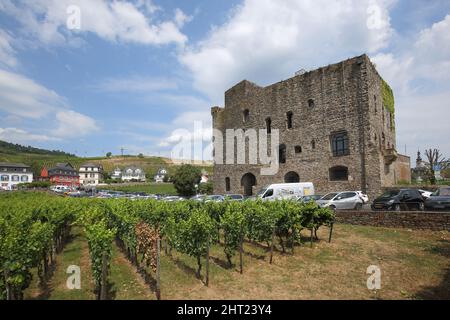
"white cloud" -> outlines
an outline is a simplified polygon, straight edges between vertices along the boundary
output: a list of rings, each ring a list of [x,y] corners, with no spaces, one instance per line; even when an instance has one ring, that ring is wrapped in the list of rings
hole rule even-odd
[[[441,80],[450,79],[450,14],[441,21],[432,25],[430,28],[423,30],[415,44],[413,53],[419,66],[416,70],[417,74],[437,80]]]
[[[44,44],[52,44],[61,45],[69,43],[71,37],[87,32],[92,33],[103,39],[114,42],[121,42],[151,45],[161,45],[173,43],[182,45],[187,41],[187,37],[179,30],[182,26],[181,22],[183,14],[176,11],[174,19],[160,22],[153,21],[155,12],[161,10],[150,1],[139,1],[135,3],[122,1],[90,0],[37,0],[32,2],[24,1],[14,1],[4,0],[0,5],[0,9],[18,20],[23,25],[25,33],[37,39]],[[67,28],[67,21],[70,16],[67,12],[67,8],[72,5],[79,6],[81,15],[81,29],[72,31]]]
[[[431,148],[439,148],[448,158],[450,155],[450,134],[449,129],[450,107],[449,103],[450,99],[450,92],[448,92],[426,95],[415,95],[400,97],[397,102],[396,127],[397,125],[397,146],[399,151],[403,152],[405,143],[411,155],[414,156],[414,152]]]
[[[38,119],[49,113],[53,110],[67,107],[67,104],[64,98],[60,96],[55,92],[44,87],[32,80],[22,75],[0,69],[0,110],[15,115],[28,118]]]
[[[16,128],[0,128],[0,140],[8,141],[8,142],[20,144],[26,144],[32,142],[39,142],[58,141],[59,139],[51,136],[39,134],[34,134],[24,130]]]
[[[57,137],[64,138],[76,138],[89,135],[94,132],[99,130],[99,129],[94,119],[84,115],[71,110],[65,111],[60,111],[56,114],[56,118],[58,122],[58,129],[52,130],[52,134]]]
[[[42,131],[38,134],[30,133],[22,129],[12,128],[3,129],[3,135],[10,136],[9,142],[13,139],[25,141],[46,141],[50,139],[67,138],[74,138],[85,135],[98,129],[95,120],[87,116],[71,110],[65,98],[37,83],[33,80],[19,74],[6,71],[0,69],[0,111],[5,112],[8,117],[13,117],[16,122],[21,119],[28,119],[42,122],[41,128],[47,128],[48,135],[41,135]],[[52,130],[51,125],[56,123],[57,128]],[[28,135],[28,140],[24,139]]]
[[[375,55],[372,59],[376,64],[383,77],[395,87],[403,95],[408,95],[415,90],[413,81],[424,80],[429,83],[434,82],[441,85],[443,80],[450,80],[450,15],[446,15],[445,19],[432,25],[431,27],[423,30],[414,38],[409,42],[397,53],[382,53]]]
[[[409,84],[414,78],[414,74],[411,72],[414,65],[414,57],[407,55],[403,56],[401,59],[397,58],[394,54],[390,53],[381,53],[376,55],[371,58],[372,62],[376,65],[377,69],[381,74],[384,79],[392,86],[395,91],[395,95],[404,95],[410,94],[410,89]]]
[[[159,141],[158,147],[165,149],[170,149],[170,155],[173,160],[182,159],[187,161],[192,160],[201,160],[208,161],[212,159],[212,126],[210,113],[205,111],[192,111],[182,113],[172,121],[172,125],[173,129],[169,135]],[[184,150],[181,155],[179,152],[180,148]]]
[[[450,155],[450,135],[448,121],[450,117],[450,85],[448,81],[450,77],[450,14],[444,19],[423,30],[414,37],[396,53],[382,54],[375,55],[372,59],[376,64],[380,74],[393,86],[396,101],[397,143],[398,150],[402,151],[405,144],[409,147],[410,156],[415,157],[414,152],[418,149],[422,150],[432,147],[440,148],[445,154]]]
[[[386,46],[392,33],[387,9],[393,1],[355,0],[330,1],[326,0],[305,1],[295,0],[278,1],[262,0],[245,0],[243,4],[235,8],[227,23],[219,27],[213,28],[207,38],[196,45],[185,50],[180,57],[180,61],[191,71],[195,88],[207,94],[216,105],[223,102],[223,92],[244,78],[264,84],[292,76],[297,69],[315,67],[366,52],[372,53]],[[378,9],[375,24],[368,26],[368,22],[374,13],[368,9],[376,5]]]
[[[12,40],[12,37],[5,31],[1,29],[0,30],[0,65],[3,64],[9,67],[15,67],[19,64],[15,56],[16,53],[11,44]]]

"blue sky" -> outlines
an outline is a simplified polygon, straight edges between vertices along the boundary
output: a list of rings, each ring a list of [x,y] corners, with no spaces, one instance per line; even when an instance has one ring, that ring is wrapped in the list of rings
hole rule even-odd
[[[450,105],[450,2],[445,0],[357,0],[327,1],[293,0],[277,1],[263,0],[221,1],[217,0],[181,1],[137,0],[133,1],[79,0],[48,0],[20,1],[0,0],[0,139],[52,149],[60,149],[83,156],[103,155],[108,151],[118,155],[122,146],[131,154],[167,155],[180,138],[179,128],[193,131],[193,121],[202,121],[203,128],[194,133],[194,139],[208,141],[210,137],[210,106],[223,104],[223,92],[244,78],[265,85],[290,77],[300,68],[311,69],[367,52],[382,75],[394,88],[397,104],[397,146],[400,153],[405,151],[415,159],[416,149],[438,147],[450,157]],[[67,29],[67,7],[75,4],[80,10],[80,30]]]

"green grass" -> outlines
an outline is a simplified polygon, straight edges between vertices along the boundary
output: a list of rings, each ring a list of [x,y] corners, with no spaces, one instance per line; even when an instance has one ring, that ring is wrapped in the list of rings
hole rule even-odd
[[[149,194],[157,194],[176,195],[177,193],[172,183],[144,183],[146,184],[128,185],[125,186],[121,185],[111,185],[99,187],[99,189],[112,190],[116,191],[131,192],[145,192]]]
[[[325,228],[319,230],[320,241],[315,241],[312,249],[307,242],[300,246],[296,246],[294,255],[289,248],[286,253],[281,253],[281,248],[277,242],[273,263],[269,265],[269,250],[265,244],[257,245],[245,242],[243,259],[244,263],[244,274],[239,274],[239,254],[235,255],[232,260],[234,266],[228,267],[222,244],[211,246],[210,275],[210,287],[204,286],[205,267],[203,258],[202,279],[196,279],[195,274],[197,266],[196,259],[173,250],[171,255],[166,255],[163,247],[161,255],[161,293],[162,299],[299,299],[450,299],[450,232],[414,231],[337,224],[334,229],[332,243],[327,242],[329,229]],[[50,283],[51,292],[48,299],[94,299],[86,240],[78,228],[73,229],[75,237],[58,258],[57,270]],[[114,299],[155,299],[154,285],[144,283],[141,277],[115,245],[110,272],[110,281]],[[66,275],[65,270],[69,264],[82,265],[82,290],[70,291],[65,288]],[[369,265],[378,265],[382,270],[382,289],[375,292],[366,289],[367,276],[366,271]],[[37,291],[35,287],[28,290],[27,298],[34,298],[29,292]],[[155,279],[155,274],[147,269],[151,279]],[[306,238],[310,234],[306,232],[302,235]]]
[[[91,300],[95,299],[94,291],[94,285],[91,272],[87,242],[82,232],[82,228],[76,227],[72,231],[72,239],[66,245],[62,253],[58,254],[56,258],[56,267],[53,275],[49,280],[47,288],[41,290],[37,285],[38,278],[34,277],[32,286],[25,291],[25,299],[32,299],[67,300]],[[70,265],[75,265],[80,267],[81,275],[81,290],[69,290],[66,285],[66,281],[70,275],[65,272]]]
[[[25,299],[64,300],[91,300],[96,299],[94,288],[94,284],[92,276],[88,246],[88,244],[81,227],[74,227],[72,231],[72,239],[65,247],[62,253],[57,256],[55,272],[48,282],[47,288],[43,288],[39,286],[36,270],[33,270],[33,280],[31,285],[25,292]],[[148,300],[155,299],[153,293],[136,272],[134,268],[126,259],[122,252],[118,249],[116,245],[113,245],[113,252],[110,271],[108,280],[110,285],[109,294],[109,299],[122,300]],[[75,265],[80,267],[81,273],[81,290],[69,290],[66,285],[66,281],[69,276],[66,272],[68,266]]]
[[[109,281],[111,285],[111,298],[118,300],[155,300],[155,295],[140,277],[140,275],[135,271],[135,267],[130,264],[130,263],[116,245],[114,245],[109,278]]]

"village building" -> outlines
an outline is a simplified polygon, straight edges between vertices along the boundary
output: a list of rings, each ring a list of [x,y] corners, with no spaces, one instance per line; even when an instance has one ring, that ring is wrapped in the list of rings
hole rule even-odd
[[[122,178],[122,171],[121,169],[117,167],[118,168],[116,168],[112,171],[110,177],[111,175],[111,179],[116,180],[121,180]]]
[[[373,199],[381,193],[384,187],[392,186],[401,181],[410,181],[410,159],[406,156],[399,155],[396,148],[394,97],[391,89],[381,77],[366,54],[354,58],[308,72],[298,72],[293,78],[263,87],[245,80],[225,92],[225,107],[212,107],[213,128],[221,132],[225,142],[227,129],[241,129],[245,132],[250,129],[265,130],[270,140],[272,130],[279,129],[279,144],[277,148],[279,164],[278,172],[273,175],[261,175],[260,169],[266,166],[260,163],[252,164],[247,160],[244,164],[237,164],[237,151],[233,164],[227,164],[222,157],[226,155],[225,144],[218,139],[214,139],[214,172],[213,176],[214,192],[218,194],[239,193],[249,196],[253,195],[266,185],[274,183],[313,182],[318,195],[329,192],[352,190],[365,192]],[[245,150],[248,158],[248,142]]]
[[[16,189],[18,184],[25,183],[29,183],[33,182],[33,173],[31,167],[26,165],[22,163],[8,163],[0,162],[0,185],[1,189],[5,190],[9,190]]]
[[[92,163],[87,163],[79,167],[79,169],[80,183],[85,186],[95,186],[99,184],[103,179],[103,168],[101,165]]]
[[[47,174],[48,172],[48,178],[51,184],[69,186],[74,187],[80,185],[80,181],[78,173],[76,169],[69,163],[57,163],[55,167],[48,169]],[[45,170],[44,173],[45,175]]]
[[[167,170],[163,168],[160,168],[157,173],[154,177],[155,184],[156,183],[163,183],[167,175]]]
[[[126,168],[125,168],[122,173],[122,181],[127,182],[144,182],[146,181],[146,177],[145,172],[142,168],[135,166],[131,166]]]

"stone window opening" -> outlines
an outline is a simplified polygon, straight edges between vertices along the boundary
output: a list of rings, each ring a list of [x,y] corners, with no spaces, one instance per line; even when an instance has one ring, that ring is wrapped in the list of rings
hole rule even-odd
[[[300,146],[295,146],[295,153],[298,154],[302,153],[302,147]]]
[[[284,176],[284,182],[287,183],[298,183],[300,182],[300,178],[298,173],[293,171],[289,172]]]
[[[286,146],[285,144],[281,144],[279,147],[279,163],[281,164],[285,164],[286,162]]]
[[[293,127],[293,111],[292,113],[291,111],[286,114],[287,118],[287,129],[292,129]]]
[[[226,177],[225,181],[226,189],[225,187],[227,193],[228,192],[231,190],[231,182],[229,177]]]
[[[315,103],[314,99],[309,99],[308,101],[308,105],[310,109],[314,108],[315,107]]]
[[[344,166],[336,166],[329,169],[329,177],[330,181],[348,181],[348,168]]]
[[[316,144],[315,140],[312,140],[311,142],[311,146],[313,150],[316,148]]]
[[[245,123],[249,122],[250,118],[250,114],[248,109],[245,109],[243,112],[243,122]]]
[[[374,96],[374,100],[375,110],[375,114],[377,114],[377,98],[375,94]]]
[[[345,156],[350,154],[349,146],[349,142],[348,135],[346,131],[343,131],[332,134],[331,139],[331,144],[333,155],[334,156],[336,157],[341,156]]]
[[[267,134],[271,134],[271,122],[272,124],[271,118],[266,118],[265,123],[266,121],[266,124]]]

